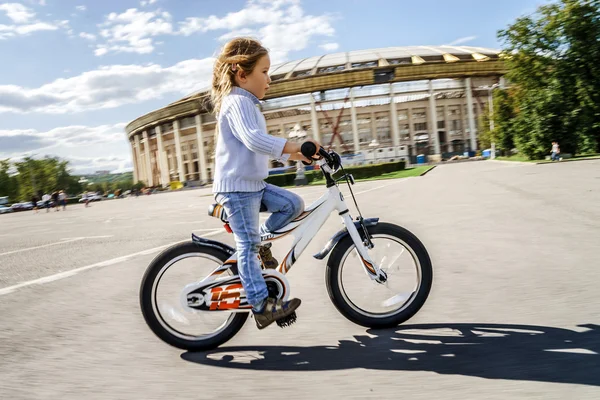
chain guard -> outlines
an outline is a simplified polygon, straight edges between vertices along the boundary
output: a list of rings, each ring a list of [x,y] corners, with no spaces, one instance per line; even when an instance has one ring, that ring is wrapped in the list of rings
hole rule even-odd
[[[245,291],[238,275],[224,277],[213,279],[208,279],[187,285],[183,290],[181,296],[181,303],[185,310],[195,312],[213,312],[217,311],[238,312],[249,312],[251,308],[246,299]],[[265,279],[270,296],[285,300],[289,297],[290,287],[285,275],[273,269],[261,271]]]

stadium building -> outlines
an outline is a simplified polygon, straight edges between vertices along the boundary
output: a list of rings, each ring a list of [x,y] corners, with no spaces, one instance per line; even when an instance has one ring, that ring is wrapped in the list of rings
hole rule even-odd
[[[330,54],[282,63],[271,68],[271,84],[262,108],[270,134],[294,140],[311,137],[345,155],[349,163],[378,163],[404,159],[413,163],[417,155],[424,154],[434,161],[467,151],[477,151],[479,117],[489,105],[492,88],[504,85],[505,66],[496,50],[477,47],[455,46],[415,46],[376,49]],[[215,120],[209,99],[209,90],[204,90],[142,116],[127,125],[126,132],[132,151],[135,181],[143,181],[149,186],[165,186],[172,182],[185,182],[188,186],[211,182],[213,170]],[[272,167],[283,166],[274,161]]]

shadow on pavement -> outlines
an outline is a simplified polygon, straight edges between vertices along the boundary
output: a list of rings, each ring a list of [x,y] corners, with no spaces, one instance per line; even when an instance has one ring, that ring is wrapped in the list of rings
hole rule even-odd
[[[579,326],[586,329],[580,332],[566,329],[540,326],[466,323],[468,324],[434,324],[404,325],[392,330],[368,330],[366,335],[354,336],[354,340],[341,340],[337,346],[255,346],[223,347],[209,352],[181,354],[184,360],[210,366],[254,370],[293,371],[321,371],[360,368],[395,371],[430,371],[442,374],[451,374],[496,379],[581,384],[600,386],[600,325],[588,324]]]

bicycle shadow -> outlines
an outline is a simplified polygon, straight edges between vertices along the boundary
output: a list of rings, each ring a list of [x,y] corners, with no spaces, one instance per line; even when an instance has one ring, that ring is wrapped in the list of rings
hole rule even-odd
[[[432,324],[404,325],[392,330],[366,330],[367,335],[354,336],[355,341],[342,339],[337,346],[251,346],[223,347],[209,352],[197,353],[188,352],[181,355],[184,360],[210,366],[256,370],[291,371],[317,371],[359,368],[402,371],[429,371],[441,374],[451,374],[496,379],[581,384],[600,386],[600,325],[588,324],[579,326],[588,329],[582,332],[560,328],[526,325],[461,323],[457,324]]]

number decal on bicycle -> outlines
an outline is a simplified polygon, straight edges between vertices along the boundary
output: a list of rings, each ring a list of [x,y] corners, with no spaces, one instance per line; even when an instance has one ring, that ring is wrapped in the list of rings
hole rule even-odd
[[[228,286],[224,289],[221,287],[215,287],[211,289],[210,306],[210,311],[221,310],[237,309],[240,304],[240,291],[243,287],[242,284],[234,284]]]

